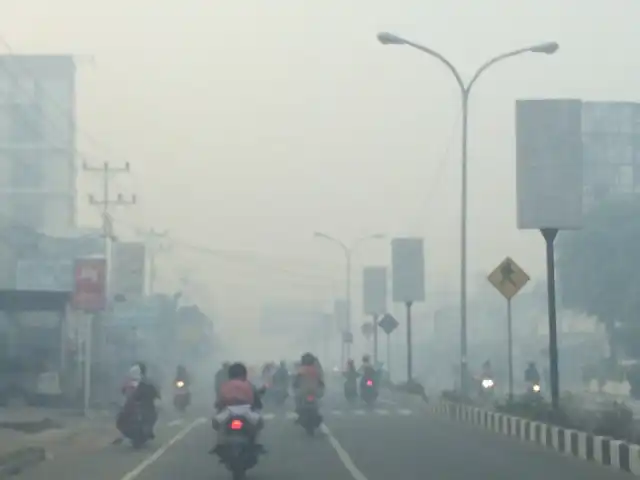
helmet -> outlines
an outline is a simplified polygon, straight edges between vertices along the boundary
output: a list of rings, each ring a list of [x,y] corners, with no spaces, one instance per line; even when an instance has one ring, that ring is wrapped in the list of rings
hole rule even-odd
[[[365,363],[370,363],[370,356],[367,354],[365,354],[362,358],[362,362]]]
[[[315,356],[308,352],[304,354],[303,354],[301,358],[301,364],[304,365],[313,365],[315,362]]]
[[[347,364],[349,366],[353,366],[354,364],[354,360],[352,359],[348,359]]]
[[[246,378],[248,373],[246,368],[244,364],[240,363],[235,363],[229,366],[229,379],[239,379]]]

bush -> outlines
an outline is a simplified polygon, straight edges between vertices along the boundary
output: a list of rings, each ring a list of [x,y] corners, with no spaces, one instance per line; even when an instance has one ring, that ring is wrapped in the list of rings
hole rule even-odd
[[[470,405],[474,404],[473,400],[468,396],[463,394],[456,390],[446,390],[441,392],[441,398],[446,401],[454,403],[460,403]]]
[[[557,410],[553,409],[550,403],[537,399],[522,397],[511,402],[496,405],[496,410],[501,413],[528,419],[534,421],[555,425],[564,428],[578,430],[623,441],[635,442],[638,437],[634,430],[633,413],[626,405],[616,402],[605,406],[596,411],[586,408],[572,396],[567,396],[561,403],[561,408]]]
[[[397,390],[406,393],[419,396],[426,402],[428,400],[424,386],[415,380],[410,380],[412,381],[405,382],[397,386]]]

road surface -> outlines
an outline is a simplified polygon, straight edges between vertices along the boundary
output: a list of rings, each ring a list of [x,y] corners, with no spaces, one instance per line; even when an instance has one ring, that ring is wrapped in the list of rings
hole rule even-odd
[[[429,413],[423,404],[414,399],[395,398],[386,393],[373,411],[357,407],[349,408],[341,397],[328,395],[324,402],[325,428],[314,438],[309,438],[299,426],[294,425],[291,404],[279,411],[269,411],[265,414],[266,424],[261,441],[269,451],[248,475],[248,479],[267,480],[421,480],[428,478],[447,480],[538,480],[546,478],[568,480],[600,480],[631,479],[631,475],[545,450],[541,447],[449,420]],[[200,410],[182,418],[173,417],[169,412],[158,424],[156,441],[143,451],[132,451],[128,445],[111,446],[107,437],[55,453],[52,459],[16,478],[28,480],[193,480],[230,479],[230,475],[218,462],[217,458],[206,454],[214,438],[208,421]]]

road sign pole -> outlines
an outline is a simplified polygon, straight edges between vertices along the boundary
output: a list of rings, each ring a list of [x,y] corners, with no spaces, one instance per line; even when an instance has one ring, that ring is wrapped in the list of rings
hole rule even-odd
[[[412,381],[412,334],[411,325],[412,321],[411,314],[412,300],[405,303],[406,307],[407,329],[407,381],[410,382]]]
[[[391,349],[390,334],[386,334],[386,343],[387,363],[387,371],[389,376],[389,380],[391,380],[391,362],[390,364],[391,356]]]
[[[508,340],[508,388],[509,402],[513,401],[514,386],[513,383],[513,348],[512,325],[512,309],[511,298],[507,298],[507,318]]]
[[[559,384],[557,330],[556,305],[555,276],[555,260],[554,243],[558,232],[558,228],[544,228],[540,230],[546,242],[547,293],[548,297],[549,337],[550,375],[552,404],[554,409],[559,408]]]
[[[375,366],[378,362],[378,327],[379,329],[378,322],[378,315],[374,313],[373,318],[373,353],[374,364]]]
[[[85,417],[89,415],[91,388],[91,374],[92,352],[93,322],[93,315],[87,315],[85,330],[86,333],[84,345],[84,400],[83,404]]]

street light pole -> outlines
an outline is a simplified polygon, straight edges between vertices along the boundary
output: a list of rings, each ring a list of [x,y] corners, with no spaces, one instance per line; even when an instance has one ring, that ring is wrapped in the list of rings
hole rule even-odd
[[[460,89],[462,114],[461,159],[461,194],[460,257],[460,376],[460,383],[463,394],[468,391],[467,327],[467,214],[468,194],[467,177],[469,100],[472,87],[483,73],[492,66],[501,61],[526,53],[537,53],[554,54],[560,46],[554,42],[548,42],[507,52],[493,57],[479,67],[469,81],[465,83],[457,68],[445,57],[436,51],[388,32],[382,32],[377,35],[378,41],[384,45],[406,45],[412,47],[437,59],[447,67],[453,75]]]
[[[351,292],[352,256],[353,252],[363,241],[371,239],[380,239],[386,237],[382,234],[375,234],[362,237],[355,241],[350,248],[345,243],[338,239],[321,232],[314,232],[314,238],[321,238],[330,241],[339,245],[345,254],[346,266],[345,278],[346,284],[346,313],[346,332],[352,335],[352,297]],[[342,350],[345,354],[346,358],[350,358],[351,352],[351,343],[342,341]],[[341,367],[344,367],[344,359],[343,357]]]

